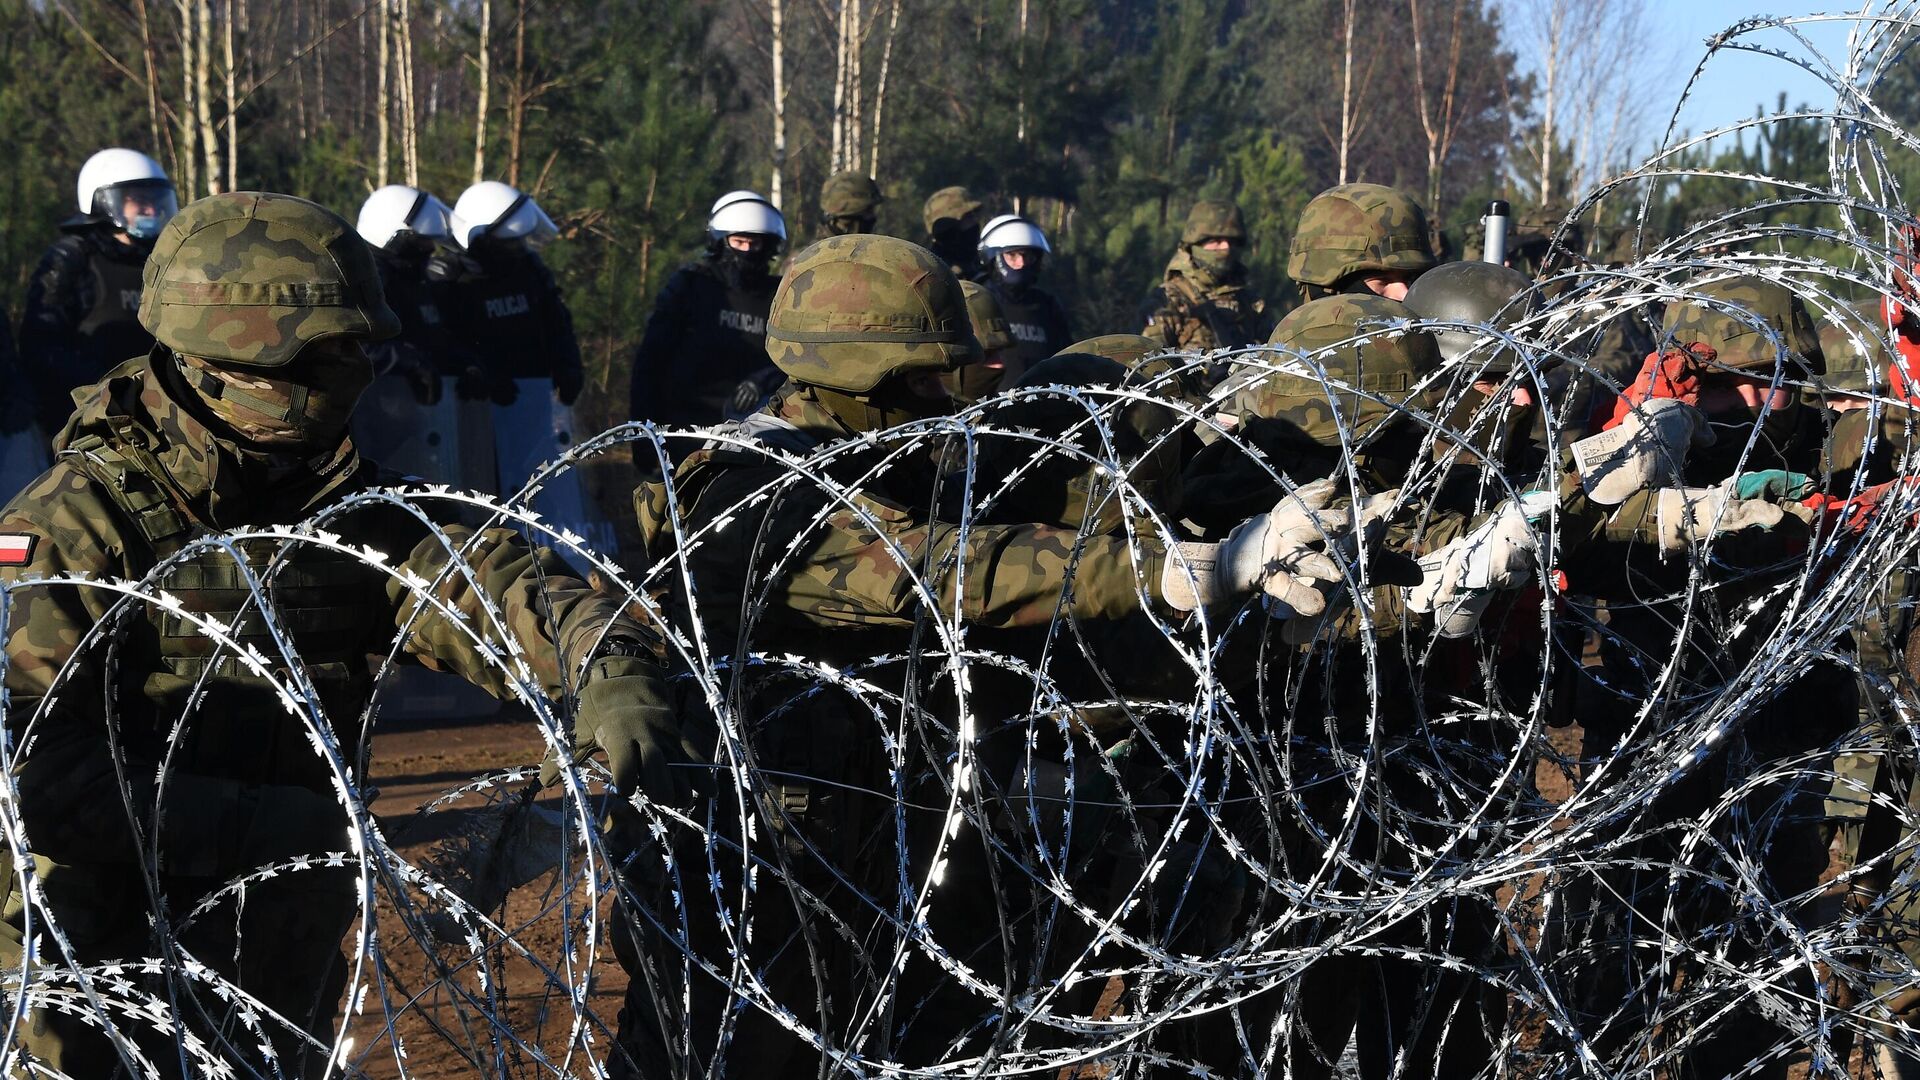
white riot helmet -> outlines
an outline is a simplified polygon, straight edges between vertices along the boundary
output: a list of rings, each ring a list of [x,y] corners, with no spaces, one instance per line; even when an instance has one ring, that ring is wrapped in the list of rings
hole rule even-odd
[[[428,242],[451,239],[449,208],[434,195],[410,186],[396,184],[382,187],[371,194],[362,205],[356,223],[356,231],[374,249],[387,249],[397,237],[410,233]]]
[[[1030,221],[1013,214],[1003,214],[994,218],[982,229],[978,249],[994,275],[1008,286],[1017,290],[1033,284],[1038,276],[1041,260],[1029,257],[1018,271],[1006,265],[1002,256],[1009,250],[1036,251],[1043,255],[1051,254],[1051,248],[1043,232]]]
[[[77,200],[80,213],[111,221],[135,239],[152,241],[178,209],[177,195],[164,170],[153,158],[132,149],[110,148],[93,154],[80,170],[77,188]]]
[[[783,214],[765,198],[750,190],[737,190],[723,195],[713,204],[707,226],[709,241],[715,244],[722,243],[727,236],[735,234],[752,234],[772,236],[776,240],[775,251],[784,246],[787,236]]]
[[[484,181],[468,187],[458,199],[450,215],[450,225],[453,236],[462,248],[471,250],[479,240],[523,240],[528,247],[536,250],[557,237],[557,230],[552,221],[531,197],[509,185],[498,181]]]

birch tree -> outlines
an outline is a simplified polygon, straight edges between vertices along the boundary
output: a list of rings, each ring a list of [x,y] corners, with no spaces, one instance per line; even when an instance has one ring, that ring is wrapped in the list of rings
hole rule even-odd
[[[477,63],[477,97],[472,174],[472,183],[480,183],[485,177],[485,158],[489,101],[491,0],[480,0],[480,22]]]

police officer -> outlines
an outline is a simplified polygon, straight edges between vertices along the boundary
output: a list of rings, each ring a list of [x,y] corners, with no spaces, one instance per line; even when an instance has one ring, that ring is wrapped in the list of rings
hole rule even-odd
[[[346,419],[373,374],[364,347],[399,331],[367,247],[337,214],[291,196],[240,191],[193,203],[161,233],[148,266],[139,318],[158,343],[83,392],[54,466],[0,512],[9,600],[5,719],[18,752],[10,762],[37,883],[30,897],[15,884],[0,921],[0,957],[25,983],[11,999],[27,1010],[16,1043],[39,1066],[71,1076],[149,1075],[134,1060],[141,1053],[157,1074],[317,1075],[328,1056],[347,970],[338,951],[355,903],[351,870],[286,861],[349,849],[361,717],[375,688],[369,653],[428,662],[504,697],[516,680],[495,650],[522,652],[540,689],[554,697],[585,679],[578,726],[596,746],[621,746],[658,683],[628,656],[597,657],[610,630],[626,643],[645,636],[555,560],[506,531],[446,526],[472,575],[450,571],[448,546],[413,515],[380,503],[342,506],[351,496],[398,479],[356,454]],[[247,532],[324,514],[325,543]],[[193,957],[103,981],[99,966],[177,953]],[[85,581],[142,581],[151,600],[129,605]],[[99,1007],[72,995],[68,962],[92,969]],[[231,880],[271,865],[280,871],[222,898]],[[251,1013],[259,1032],[243,1027],[242,1002],[269,1008]],[[430,589],[458,618],[423,603]],[[64,934],[62,950],[47,948],[51,926]],[[385,562],[347,555],[365,547]]]
[[[978,252],[985,272],[983,282],[999,302],[1015,342],[1014,359],[1017,367],[1008,372],[1008,380],[1015,380],[1028,367],[1062,350],[1073,340],[1065,310],[1057,299],[1037,283],[1051,249],[1043,232],[1032,223],[1015,215],[1002,215],[991,220],[981,233]]]
[[[787,234],[783,215],[769,201],[752,191],[734,191],[721,196],[713,205],[707,225],[707,246],[704,256],[675,270],[659,293],[632,362],[631,417],[674,425],[709,424],[755,412],[781,378],[766,358],[766,318],[778,280],[769,268],[784,246]]]
[[[819,204],[823,236],[874,233],[876,229],[878,207],[886,200],[877,182],[856,169],[833,174],[823,184]]]
[[[873,235],[822,240],[795,257],[768,317],[768,354],[790,380],[765,408],[733,430],[751,443],[711,441],[680,458],[673,479],[678,512],[669,518],[663,485],[651,485],[636,500],[654,566],[685,565],[662,580],[677,618],[698,618],[706,641],[791,652],[832,664],[899,651],[928,619],[951,617],[985,628],[1043,627],[1056,618],[1123,620],[1150,605],[1163,616],[1241,602],[1263,591],[1308,610],[1340,568],[1318,548],[1327,535],[1310,525],[1313,504],[1297,500],[1272,507],[1221,544],[1170,545],[1024,522],[961,528],[928,512],[934,463],[883,438],[898,424],[942,416],[952,408],[941,376],[979,356],[960,285],[938,256],[909,242]],[[750,741],[756,787],[775,809],[746,843],[831,904],[848,931],[809,934],[763,876],[750,940],[731,940],[783,1008],[830,1031],[882,972],[860,969],[860,957],[895,956],[897,925],[846,891],[849,879],[890,897],[898,874],[889,840],[883,866],[856,854],[893,803],[861,795],[888,786],[876,745],[839,693],[790,695],[793,675],[742,664],[728,702],[795,702],[766,725],[750,704],[738,727]],[[638,900],[664,906],[634,927],[628,996],[615,1063],[639,1075],[659,1075],[668,1050],[661,1032],[694,1031],[687,1073],[768,1076],[813,1052],[755,1004],[735,1013],[732,1039],[716,1058],[710,1036],[736,1003],[701,967],[692,968],[692,1017],[678,1016],[680,995],[649,988],[680,983],[681,947],[646,928],[679,923],[669,891],[633,881]],[[874,1053],[909,1062],[944,1060],[977,1020],[1000,1009],[947,985],[938,1008],[920,1008],[922,996],[944,982],[914,948],[899,1000],[916,1004],[903,1033],[877,1032]],[[797,483],[786,458],[818,451],[830,476],[859,482],[859,512],[834,512],[840,500],[820,483]],[[692,947],[726,966],[727,916],[694,910],[686,917]],[[935,841],[915,819],[910,842],[921,853]],[[950,932],[993,936],[992,923],[975,921]],[[727,880],[714,895],[739,895],[739,881]],[[671,557],[680,536],[699,537]]]
[[[457,376],[468,395],[489,395],[492,388],[474,385],[487,377],[473,356],[455,348],[439,303],[438,290],[427,278],[427,265],[443,243],[451,243],[448,206],[429,193],[406,185],[390,185],[373,192],[360,208],[355,229],[371,248],[381,275],[385,299],[402,324],[399,335],[368,347],[376,377],[353,417],[353,436],[362,451],[400,470],[437,482],[458,482],[451,404],[441,410],[445,376]]]
[[[963,186],[952,186],[935,191],[923,204],[923,221],[928,239],[927,247],[943,259],[955,276],[963,280],[979,280],[981,273],[978,246],[981,235],[980,211],[983,204]]]
[[[109,148],[92,155],[81,169],[77,187],[78,215],[60,224],[63,235],[45,253],[31,280],[19,331],[19,351],[36,400],[37,421],[44,437],[56,434],[72,409],[70,390],[92,383],[120,362],[145,352],[153,342],[138,321],[142,267],[155,238],[177,209],[175,190],[160,165],[147,155],[126,148]]]
[[[441,250],[429,260],[429,277],[444,286],[443,298],[451,329],[459,343],[476,353],[491,374],[518,382],[520,393],[547,386],[529,387],[532,381],[548,382],[563,404],[571,405],[582,387],[583,372],[571,314],[539,251],[558,235],[552,221],[532,198],[499,181],[484,181],[465,189],[448,218],[457,250]]]
[[[1192,207],[1182,232],[1179,247],[1167,265],[1162,283],[1150,290],[1141,307],[1144,334],[1169,347],[1196,350],[1238,347],[1265,341],[1275,324],[1267,303],[1248,285],[1244,254],[1248,238],[1240,207],[1230,202],[1203,199]]]

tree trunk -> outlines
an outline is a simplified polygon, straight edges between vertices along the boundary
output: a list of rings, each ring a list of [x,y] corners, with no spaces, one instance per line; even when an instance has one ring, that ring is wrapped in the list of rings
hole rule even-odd
[[[155,52],[146,0],[134,0],[139,25],[146,81],[151,145],[156,156],[162,153],[164,146],[174,173],[180,172],[179,154],[171,146],[171,137],[162,124]]]
[[[416,71],[414,61],[411,10],[411,0],[399,0],[397,31],[397,54],[399,62],[399,89],[398,101],[402,117],[402,151],[407,184],[415,187],[419,186],[418,119],[415,96]]]
[[[874,107],[870,150],[869,175],[877,180],[880,174],[880,159],[883,113],[887,90],[891,59],[901,8],[901,0],[892,0],[887,32],[883,44],[881,63],[874,100]]]
[[[310,58],[303,56],[297,60],[294,68],[295,94],[296,134],[301,143],[305,143],[311,138],[307,101],[307,69]],[[307,9],[304,4],[296,3],[293,8],[294,34],[296,42],[304,43],[308,40],[306,34],[306,17]]]
[[[829,172],[838,172],[845,168],[847,127],[848,63],[849,40],[848,19],[850,0],[839,0],[835,56],[836,64],[832,110]]]
[[[235,37],[237,20],[236,0],[226,0],[223,40],[224,75],[224,89],[226,104],[227,171],[226,180],[228,190],[240,190],[237,176],[239,152],[238,139]]]
[[[774,115],[772,170],[770,185],[770,200],[776,208],[781,207],[787,143],[785,103],[783,0],[770,0],[772,47],[771,53],[772,75],[772,104]]]
[[[491,0],[480,0],[480,12],[481,16],[478,57],[478,98],[476,114],[472,176],[472,183],[481,183],[485,174],[485,155],[489,101],[490,49],[490,18]]]
[[[526,0],[518,0],[515,36],[514,68],[510,93],[508,183],[517,188],[520,184],[523,131],[528,100],[526,91],[525,50]]]
[[[195,55],[192,0],[176,0],[175,8],[178,15],[182,81],[181,107],[177,123],[180,133],[178,164],[179,189],[190,199],[199,192],[199,160],[197,143],[196,106],[193,59]]]
[[[1353,42],[1356,0],[1343,0],[1343,15],[1342,99],[1341,108],[1340,133],[1337,154],[1337,183],[1343,185],[1348,182],[1350,153],[1352,138],[1354,104],[1353,97]]]
[[[195,0],[195,30],[196,48],[192,67],[195,87],[195,114],[199,131],[198,135],[203,153],[204,190],[209,196],[222,191],[222,175],[219,133],[214,123],[211,111],[212,23],[211,0]]]
[[[391,28],[393,0],[379,0],[378,22],[376,27],[378,72],[376,83],[376,187],[386,187],[390,181],[391,103],[390,73],[392,65],[391,50]]]

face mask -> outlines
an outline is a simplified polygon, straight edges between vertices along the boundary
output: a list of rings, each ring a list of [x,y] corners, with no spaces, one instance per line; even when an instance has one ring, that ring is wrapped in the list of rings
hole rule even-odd
[[[827,218],[825,222],[825,230],[828,235],[851,235],[872,233],[876,223],[876,218],[868,216],[837,216]]]
[[[1030,255],[1028,263],[1017,270],[1006,266],[1003,258],[995,258],[996,274],[1009,290],[1016,292],[1022,291],[1036,283],[1039,271],[1036,258]]]
[[[731,287],[740,288],[763,284],[771,277],[769,266],[771,255],[766,252],[740,251],[729,246],[721,245],[714,257],[714,262],[722,276]]]
[[[214,416],[250,444],[276,449],[315,450],[339,444],[355,404],[372,379],[372,366],[358,342],[336,342],[312,346],[284,368],[243,367],[185,355],[178,357],[181,372],[200,400]]]
[[[144,214],[128,220],[125,230],[129,236],[137,240],[150,242],[156,238],[164,227],[166,219],[156,214]]]
[[[1188,248],[1189,255],[1195,265],[1205,272],[1217,278],[1229,277],[1239,268],[1239,260],[1237,250],[1230,248],[1225,251],[1212,251],[1198,245],[1193,245]]]

